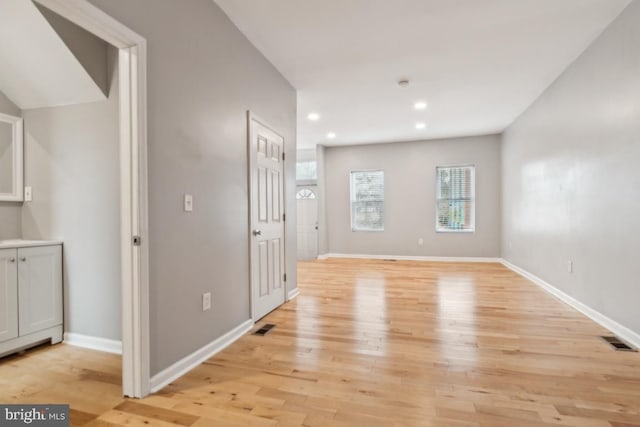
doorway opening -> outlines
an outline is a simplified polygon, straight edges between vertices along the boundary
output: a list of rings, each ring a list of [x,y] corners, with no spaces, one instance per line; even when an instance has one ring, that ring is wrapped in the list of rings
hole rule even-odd
[[[146,74],[146,40],[86,0],[36,0],[36,2],[103,40],[118,49],[119,109],[119,129],[120,151],[119,161],[120,189],[120,259],[122,344],[122,367],[123,395],[131,397],[144,397],[150,390],[149,335],[148,245],[147,159]]]

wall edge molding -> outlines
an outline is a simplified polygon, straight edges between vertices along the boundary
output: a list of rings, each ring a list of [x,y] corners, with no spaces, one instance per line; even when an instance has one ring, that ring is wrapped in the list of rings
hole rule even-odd
[[[298,296],[300,295],[299,289],[297,287],[292,290],[288,292],[287,299],[288,297],[287,301],[290,301],[294,299]]]
[[[69,332],[64,332],[64,342],[69,345],[94,350],[115,354],[122,355],[122,341],[91,336]]]
[[[504,266],[527,279],[558,299],[584,315],[635,347],[640,349],[640,335],[632,330],[592,308],[583,303],[535,275],[522,268],[515,265],[503,258],[501,262]]]
[[[213,341],[171,365],[158,373],[151,378],[151,392],[153,393],[158,391],[175,380],[184,375],[191,370],[227,347],[241,337],[252,328],[254,324],[253,319],[248,319],[230,331]]]

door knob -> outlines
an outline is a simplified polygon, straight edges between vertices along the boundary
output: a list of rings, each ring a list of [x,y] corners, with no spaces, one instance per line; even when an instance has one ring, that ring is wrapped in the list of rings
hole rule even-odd
[[[253,231],[253,235],[256,236],[260,236],[262,235],[262,231],[258,229],[254,230]]]
[[[14,263],[15,263],[16,259],[15,258],[11,258],[10,257],[9,262]]]
[[[26,262],[26,257],[22,257],[21,256],[20,261],[25,262]]]

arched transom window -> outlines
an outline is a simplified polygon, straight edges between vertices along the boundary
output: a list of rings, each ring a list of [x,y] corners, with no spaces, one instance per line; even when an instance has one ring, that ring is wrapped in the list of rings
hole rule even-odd
[[[300,200],[305,199],[315,199],[316,197],[315,193],[310,189],[307,188],[303,188],[298,191],[296,195],[296,199]]]

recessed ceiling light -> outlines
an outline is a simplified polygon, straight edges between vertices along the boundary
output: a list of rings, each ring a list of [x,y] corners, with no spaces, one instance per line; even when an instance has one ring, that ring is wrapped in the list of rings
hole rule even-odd
[[[419,101],[414,104],[414,108],[417,110],[424,110],[426,109],[428,105],[427,102],[421,101]]]
[[[410,82],[409,79],[405,78],[404,78],[402,79],[401,79],[397,82],[399,86],[403,88],[409,86]]]
[[[416,122],[415,128],[420,130],[421,129],[425,129],[427,125],[425,124],[427,123],[422,122],[418,122],[417,124]]]
[[[307,118],[312,121],[316,121],[319,120],[320,117],[318,113],[314,112],[308,114]]]
[[[327,134],[327,138],[330,139],[335,139],[336,137],[336,133],[332,132],[330,132]]]

